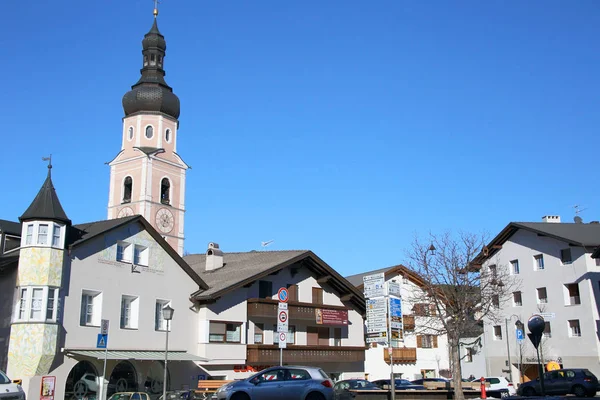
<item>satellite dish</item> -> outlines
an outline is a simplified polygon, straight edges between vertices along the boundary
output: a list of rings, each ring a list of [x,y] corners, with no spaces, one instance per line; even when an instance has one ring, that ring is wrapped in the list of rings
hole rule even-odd
[[[573,218],[575,223],[581,224],[582,222],[583,224],[583,221],[581,217],[577,215],[578,216],[576,216]]]

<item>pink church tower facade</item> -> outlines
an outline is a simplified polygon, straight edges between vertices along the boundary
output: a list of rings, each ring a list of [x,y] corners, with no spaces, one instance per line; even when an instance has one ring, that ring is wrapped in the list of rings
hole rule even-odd
[[[110,183],[108,207],[108,220],[136,214],[143,215],[181,256],[184,251],[184,228],[186,172],[189,167],[177,153],[177,148],[180,108],[179,100],[165,81],[164,61],[166,53],[166,41],[158,29],[155,9],[155,18],[151,29],[144,37],[142,44],[143,65],[140,78],[123,97],[123,107],[125,115],[123,122],[121,150],[110,163]]]

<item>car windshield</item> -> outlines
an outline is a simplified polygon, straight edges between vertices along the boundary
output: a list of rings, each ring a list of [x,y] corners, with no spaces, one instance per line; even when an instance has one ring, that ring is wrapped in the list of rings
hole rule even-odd
[[[350,381],[350,387],[351,389],[364,388],[377,388],[375,385],[368,381],[364,380],[353,380],[355,381]]]
[[[6,384],[11,383],[11,381],[1,370],[0,372],[0,384]]]

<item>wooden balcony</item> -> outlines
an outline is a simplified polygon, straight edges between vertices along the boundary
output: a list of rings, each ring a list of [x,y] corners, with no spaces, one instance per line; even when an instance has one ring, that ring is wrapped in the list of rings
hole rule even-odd
[[[415,319],[414,315],[405,315],[402,317],[403,321],[403,329],[406,331],[411,331],[415,329]]]
[[[315,346],[293,345],[288,344],[287,348],[283,349],[283,362],[298,365],[328,362],[364,362],[365,358],[365,347],[331,346]],[[280,351],[277,345],[247,345],[247,365],[278,365],[280,358]]]
[[[393,360],[394,364],[416,363],[417,359],[417,353],[416,348],[409,348],[403,347],[405,348],[393,348]],[[384,359],[386,363],[390,364],[390,357],[388,351],[388,349],[384,349]]]
[[[297,321],[299,320],[316,322],[315,308],[335,310],[350,310],[346,307],[299,302],[291,301],[288,303],[289,319],[292,321]],[[265,318],[269,318],[275,320],[277,317],[278,301],[273,299],[262,299],[254,298],[247,300],[247,314],[249,319],[258,317]]]

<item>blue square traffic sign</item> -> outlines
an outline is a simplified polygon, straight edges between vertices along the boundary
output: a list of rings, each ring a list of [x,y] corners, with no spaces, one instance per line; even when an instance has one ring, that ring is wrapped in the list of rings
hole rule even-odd
[[[97,342],[96,347],[101,349],[105,349],[107,348],[108,334],[98,334]]]

